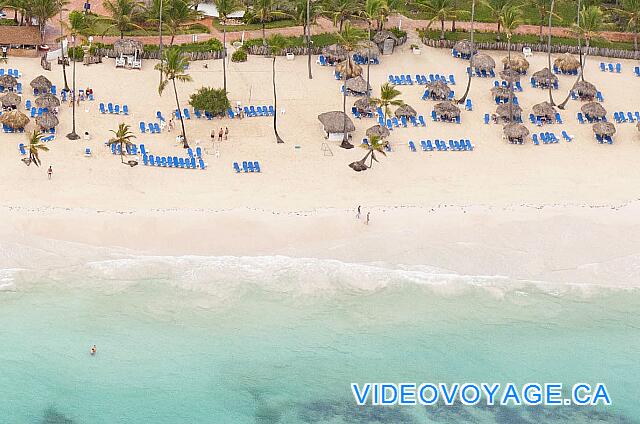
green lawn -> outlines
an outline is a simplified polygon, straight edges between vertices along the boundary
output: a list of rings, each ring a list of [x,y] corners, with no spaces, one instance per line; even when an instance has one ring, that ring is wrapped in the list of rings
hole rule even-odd
[[[247,31],[254,30],[262,30],[262,23],[246,23],[242,25],[226,25],[226,31],[229,32]],[[288,27],[297,26],[296,21],[289,19],[285,19],[283,20],[279,20],[268,22],[264,25],[266,29],[277,28],[283,28]],[[220,24],[218,20],[214,18],[213,23],[213,27],[223,32],[224,26]]]
[[[119,31],[115,28],[107,29],[110,25],[109,23],[101,20],[94,20],[92,23],[90,28],[82,31],[83,35],[87,36],[91,35],[96,36],[106,35],[107,36],[120,36]],[[178,34],[190,34],[209,33],[208,27],[199,23],[194,23],[179,30]],[[138,29],[131,30],[124,33],[125,36],[155,36],[160,35],[158,31],[157,27],[149,27],[144,30]],[[163,30],[163,35],[167,36],[170,35],[168,31]]]

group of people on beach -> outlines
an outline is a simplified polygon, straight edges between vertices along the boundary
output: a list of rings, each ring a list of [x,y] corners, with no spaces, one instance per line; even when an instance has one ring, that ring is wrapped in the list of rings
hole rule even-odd
[[[229,132],[228,127],[225,127],[223,131],[223,128],[220,128],[218,132],[218,141],[220,142],[224,139],[224,140],[228,140],[228,136]],[[210,135],[212,143],[213,142],[215,142],[216,133],[215,129],[212,129]]]
[[[357,208],[356,219],[358,219],[358,221],[361,217],[361,207],[360,204]],[[365,224],[368,225],[369,225],[370,221],[370,212],[367,212],[365,220]]]

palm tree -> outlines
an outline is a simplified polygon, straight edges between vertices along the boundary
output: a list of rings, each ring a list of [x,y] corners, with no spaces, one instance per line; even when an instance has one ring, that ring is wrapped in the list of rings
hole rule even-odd
[[[527,0],[525,5],[534,9],[537,11],[539,18],[539,39],[541,44],[543,41],[543,26],[545,25],[545,21],[551,9],[551,4],[553,0]]]
[[[357,14],[360,7],[358,0],[326,0],[324,8],[325,14],[332,19],[335,25],[339,26],[339,31],[342,32],[344,24],[349,18]]]
[[[378,20],[378,24],[377,28],[379,31],[384,29],[384,23],[387,21],[388,17],[394,13],[402,12],[406,9],[407,3],[405,0],[385,0],[385,7],[382,8],[380,16]]]
[[[180,110],[180,105],[177,92],[176,84],[176,80],[183,82],[188,82],[192,81],[191,76],[185,72],[188,66],[188,60],[177,47],[172,47],[164,51],[163,60],[154,67],[163,73],[163,78],[160,83],[158,89],[160,96],[170,81],[172,83],[177,107],[182,129],[183,147],[188,148],[189,146],[187,141],[184,123],[183,114]]]
[[[395,86],[387,82],[381,85],[380,94],[380,98],[371,98],[370,103],[375,106],[382,108],[383,112],[383,119],[386,123],[386,116],[391,114],[390,106],[400,106],[405,103],[400,99],[396,98],[402,94]]]
[[[320,3],[309,0],[296,0],[293,7],[292,15],[296,23],[300,25],[304,25],[304,34],[307,46],[308,64],[308,71],[309,79],[312,79],[311,60],[311,25],[316,22],[318,17],[322,14],[322,8]]]
[[[38,130],[34,130],[33,132],[28,134],[29,144],[29,163],[33,163],[37,166],[40,166],[41,162],[39,156],[39,151],[49,151],[49,149],[42,141],[42,134]]]
[[[386,156],[385,149],[389,142],[381,139],[379,135],[370,135],[368,144],[362,144],[361,147],[368,150],[365,156],[360,162],[366,166],[365,162],[370,156],[371,160],[370,163],[369,168],[371,168],[374,161],[378,162],[375,153],[377,152],[385,156]]]
[[[267,45],[266,34],[266,24],[277,18],[283,18],[292,17],[289,14],[276,9],[278,4],[273,0],[255,0],[253,3],[250,16],[248,17],[247,22],[258,22],[261,24],[262,32],[263,45]]]
[[[350,21],[346,21],[342,31],[337,34],[337,43],[347,52],[347,58],[345,59],[348,63],[344,73],[343,97],[344,129],[346,128],[347,115],[346,114],[346,99],[347,91],[346,84],[347,74],[346,69],[353,69],[352,62],[352,52],[358,48],[363,40],[366,36],[363,31],[351,25]],[[348,135],[345,130],[341,146],[342,148],[349,149],[353,148],[353,146],[348,140]]]
[[[269,50],[272,57],[272,78],[274,101],[274,106],[275,112],[273,118],[273,128],[277,143],[284,143],[284,142],[279,135],[277,129],[277,118],[278,114],[277,103],[276,76],[276,59],[286,47],[288,43],[287,39],[280,34],[274,34],[269,38],[268,43]]]
[[[162,22],[171,34],[170,45],[173,45],[175,37],[179,30],[191,22],[198,17],[199,13],[192,8],[190,2],[183,0],[169,0],[166,4],[166,8],[163,7]]]
[[[59,0],[30,0],[26,6],[30,16],[37,18],[40,33],[41,41],[44,45],[46,24],[51,18],[60,13],[62,7],[68,3],[66,0],[63,1]]]
[[[133,145],[132,139],[135,139],[136,137],[130,130],[130,126],[120,122],[117,132],[116,130],[110,130],[115,136],[111,138],[105,143],[110,146],[115,145],[120,145],[120,150],[121,162],[124,163],[124,155],[127,150],[127,148]]]
[[[454,0],[417,0],[416,5],[427,12],[431,18],[427,26],[428,30],[434,21],[440,21],[441,27],[441,32],[440,39],[445,40],[445,21],[453,18],[456,14]]]
[[[226,47],[226,23],[228,18],[230,14],[237,11],[243,7],[237,0],[213,0],[219,14],[219,19],[223,26],[223,89],[227,92],[226,65],[227,52]]]
[[[470,33],[470,37],[469,39],[471,47],[471,53],[469,59],[469,66],[471,69],[473,57],[475,50],[474,38],[475,30],[474,32],[475,14],[475,10],[476,0],[472,0],[471,10]],[[463,104],[466,100],[469,93],[472,79],[472,74],[470,71],[468,74],[468,79],[467,86],[463,95],[457,102],[459,104]]]
[[[501,40],[501,31],[502,23],[500,18],[505,7],[511,3],[511,0],[482,0],[483,5],[488,8],[490,13],[491,19],[497,23],[497,33],[496,40]]]
[[[579,14],[579,23],[574,24],[573,28],[576,35],[585,41],[586,48],[589,49],[591,40],[599,38],[599,32],[602,28],[603,24],[603,10],[598,6],[590,6],[588,7],[583,7]],[[588,50],[583,56],[580,74],[582,79],[584,80],[584,69],[588,52]]]
[[[622,8],[617,8],[613,10],[626,18],[627,26],[627,30],[633,31],[634,37],[634,50],[638,51],[638,35],[640,28],[640,0],[622,0]]]
[[[99,18],[100,20],[104,20],[111,24],[104,30],[102,35],[104,35],[110,30],[115,28],[119,32],[121,40],[124,36],[124,33],[133,29],[139,29],[144,31],[144,28],[134,22],[141,20],[143,8],[141,4],[134,0],[104,0],[103,5],[110,16],[106,18]]]
[[[371,40],[371,33],[372,21],[376,19],[381,20],[382,15],[384,10],[386,6],[386,0],[366,0],[363,8],[358,15],[363,18],[367,22],[368,28],[368,35],[367,40]],[[367,87],[369,86],[370,80],[370,61],[367,56]],[[367,98],[370,94],[367,90]]]
[[[501,12],[499,20],[504,30],[507,40],[508,64],[510,68],[511,60],[511,42],[513,34],[519,25],[522,23],[521,18],[521,11],[520,7],[514,6],[505,6]],[[512,108],[513,104],[514,92],[513,82],[509,78],[508,83],[510,94],[510,98],[509,102],[510,110],[510,118],[513,117]]]

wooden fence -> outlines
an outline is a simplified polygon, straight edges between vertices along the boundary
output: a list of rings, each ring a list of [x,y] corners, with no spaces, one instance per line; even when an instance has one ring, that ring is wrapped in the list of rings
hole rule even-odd
[[[590,56],[598,56],[622,59],[640,60],[640,51],[623,50],[599,47],[591,47],[587,48],[583,46],[582,48],[583,54],[587,54]],[[529,47],[532,51],[547,53],[547,44],[529,43],[512,43],[511,47],[513,52],[521,52],[524,47]],[[428,38],[423,38],[423,43],[430,47],[451,49],[456,43],[456,41],[448,40],[436,40]],[[507,42],[481,42],[474,43],[479,50],[507,50]],[[578,47],[565,45],[551,45],[551,53],[567,53],[578,54]]]
[[[247,53],[253,55],[270,55],[270,52],[268,46],[258,45],[253,45],[247,48]],[[297,47],[293,47],[285,49],[280,55],[286,55],[286,53],[292,53],[297,56],[307,55],[308,51],[306,46],[301,46]],[[312,47],[311,50],[312,55],[317,55],[321,54],[324,47],[318,47]],[[407,37],[405,36],[400,38],[397,45],[402,45],[407,41]]]
[[[222,51],[209,51],[207,52],[190,52],[186,53],[186,55],[190,61],[220,59],[224,56]],[[159,51],[143,51],[142,55],[142,59],[153,59],[160,60],[160,55]],[[99,49],[99,55],[103,56],[107,56],[113,58],[120,56],[112,49]]]

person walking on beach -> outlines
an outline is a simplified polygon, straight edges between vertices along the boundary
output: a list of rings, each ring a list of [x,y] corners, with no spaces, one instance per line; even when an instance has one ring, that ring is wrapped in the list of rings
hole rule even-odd
[[[228,138],[228,134],[229,132],[228,127],[225,127],[224,135],[224,139],[227,140]]]
[[[358,205],[357,210],[356,219],[360,219],[361,213],[361,207],[362,206]]]
[[[47,173],[48,175],[48,179],[51,180],[52,176],[52,166],[49,166]]]
[[[218,133],[218,141],[221,142],[223,138],[223,130],[221,127]]]
[[[370,212],[367,212],[366,219],[366,224],[369,225],[370,219]]]
[[[168,132],[171,132],[173,130],[174,126],[173,118],[170,118],[170,120],[168,126]]]
[[[215,129],[212,129],[210,133],[210,137],[213,144],[215,141],[216,134]]]

